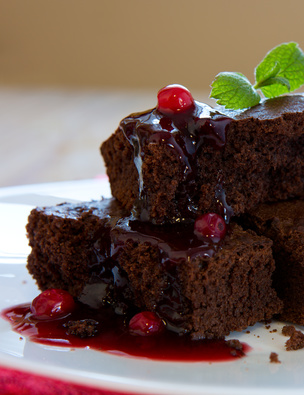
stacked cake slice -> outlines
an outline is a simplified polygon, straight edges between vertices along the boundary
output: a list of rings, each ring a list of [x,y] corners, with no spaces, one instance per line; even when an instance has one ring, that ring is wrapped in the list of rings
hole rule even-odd
[[[67,290],[77,299],[96,309],[110,303],[117,313],[129,316],[132,311],[152,311],[165,321],[168,329],[182,333],[190,333],[193,338],[219,338],[280,313],[290,319],[287,291],[281,292],[282,277],[287,277],[289,271],[276,264],[285,245],[272,235],[273,230],[265,232],[263,221],[269,225],[271,219],[262,220],[256,208],[262,204],[304,196],[304,164],[303,160],[304,138],[304,98],[300,96],[287,96],[265,102],[249,110],[237,113],[222,113],[192,99],[190,92],[183,89],[173,93],[180,99],[178,107],[172,102],[165,103],[160,97],[156,108],[146,112],[133,114],[123,120],[115,134],[102,144],[101,151],[105,161],[114,198],[74,205],[68,204],[45,208],[37,208],[32,211],[27,228],[32,251],[28,259],[28,269],[42,290],[49,288],[61,288]],[[297,280],[289,281],[287,286],[296,287]],[[292,311],[297,310],[297,303],[293,301]],[[290,202],[291,212],[295,205]]]

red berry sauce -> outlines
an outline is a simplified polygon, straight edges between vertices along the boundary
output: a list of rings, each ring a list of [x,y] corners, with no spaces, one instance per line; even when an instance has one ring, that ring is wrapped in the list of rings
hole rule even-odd
[[[128,328],[125,316],[116,315],[111,308],[93,309],[76,301],[76,308],[70,313],[64,317],[55,319],[37,319],[32,315],[30,304],[19,305],[2,311],[2,317],[11,323],[13,330],[35,342],[42,344],[73,348],[88,348],[122,356],[147,358],[155,360],[182,362],[196,362],[200,361],[213,362],[222,362],[235,360],[246,355],[251,348],[244,343],[238,343],[238,348],[224,340],[193,340],[187,335],[181,336],[164,328],[158,331],[152,336],[137,335]],[[95,329],[92,336],[84,337],[72,333],[69,329],[74,322],[79,322],[85,320],[95,323]]]

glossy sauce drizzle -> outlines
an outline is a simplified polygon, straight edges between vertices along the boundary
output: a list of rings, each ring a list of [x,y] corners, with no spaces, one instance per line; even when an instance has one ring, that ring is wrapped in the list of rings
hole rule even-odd
[[[145,147],[149,144],[153,144],[164,145],[176,155],[181,164],[182,181],[179,187],[181,194],[180,199],[186,202],[185,208],[182,214],[185,218],[192,217],[196,214],[196,204],[193,200],[198,188],[195,181],[196,177],[196,169],[195,162],[197,153],[203,145],[209,146],[216,150],[221,150],[225,147],[226,141],[226,132],[227,126],[231,122],[230,118],[214,110],[206,104],[194,101],[194,110],[189,113],[175,114],[168,116],[161,113],[157,108],[141,113],[135,113],[122,120],[120,124],[120,128],[129,142],[133,146],[134,154],[134,163],[137,169],[139,178],[139,198],[136,204],[136,212],[140,213],[140,220],[149,221],[148,210],[148,204],[142,170],[142,164],[145,153]]]

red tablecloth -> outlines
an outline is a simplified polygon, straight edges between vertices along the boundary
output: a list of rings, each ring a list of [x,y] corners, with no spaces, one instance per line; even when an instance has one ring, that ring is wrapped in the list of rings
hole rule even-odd
[[[115,392],[104,389],[91,388],[79,385],[32,374],[16,370],[3,367],[0,367],[0,394],[7,395],[133,395],[129,393]]]

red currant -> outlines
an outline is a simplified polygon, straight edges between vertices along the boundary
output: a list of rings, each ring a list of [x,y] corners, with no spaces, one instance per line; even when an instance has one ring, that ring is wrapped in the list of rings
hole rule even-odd
[[[174,85],[169,85],[163,88],[159,91],[157,96],[158,102],[157,109],[162,113],[166,115],[171,115],[186,112],[193,110],[194,106],[194,100],[189,90],[183,86],[176,84],[172,84]]]
[[[224,220],[220,215],[213,213],[209,213],[200,216],[196,220],[194,226],[194,232],[198,237],[203,236],[204,238],[208,238],[215,242],[217,242],[221,240],[225,237],[227,229],[226,224]]]
[[[73,297],[66,291],[59,289],[50,289],[43,292],[36,297],[32,302],[31,307],[31,311],[34,317],[38,319],[44,320],[49,319],[54,319],[65,316],[73,311],[75,304]]]
[[[155,313],[147,311],[139,313],[132,317],[129,323],[129,329],[130,333],[134,335],[145,336],[149,336],[157,334],[163,331],[164,327],[164,323]]]

